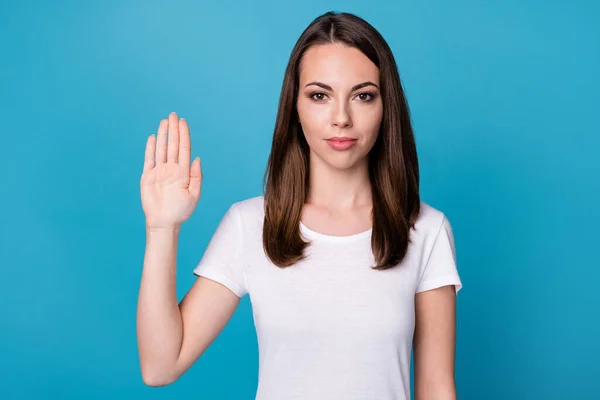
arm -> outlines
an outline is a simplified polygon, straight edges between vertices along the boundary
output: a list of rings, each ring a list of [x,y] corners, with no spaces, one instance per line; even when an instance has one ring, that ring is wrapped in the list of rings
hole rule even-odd
[[[200,357],[222,330],[233,314],[239,302],[239,298],[230,290],[221,284],[200,276],[178,305],[176,293],[176,257],[179,229],[147,229],[147,243],[137,309],[137,332],[140,363],[143,381],[150,386],[163,386],[174,382]]]
[[[416,315],[414,344],[415,400],[456,400],[456,394],[454,372],[456,328],[456,294],[454,285],[447,285],[438,288],[417,293],[415,297],[415,311]]]

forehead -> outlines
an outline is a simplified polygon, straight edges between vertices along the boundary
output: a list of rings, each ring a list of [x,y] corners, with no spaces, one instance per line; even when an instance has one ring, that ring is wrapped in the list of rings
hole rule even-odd
[[[324,44],[322,45],[313,45],[305,52],[299,66],[300,84],[315,80],[334,86],[352,86],[358,83],[369,80],[379,85],[379,70],[373,62],[357,48],[338,44]]]

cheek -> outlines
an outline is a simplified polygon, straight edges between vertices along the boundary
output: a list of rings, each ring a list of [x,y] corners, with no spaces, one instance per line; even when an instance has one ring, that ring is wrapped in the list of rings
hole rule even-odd
[[[328,121],[328,114],[326,108],[321,105],[318,107],[307,101],[299,101],[297,107],[299,118],[301,122],[303,131],[308,140],[310,138],[320,136],[327,125]]]
[[[381,105],[380,107],[373,107],[367,110],[363,110],[361,113],[357,114],[357,117],[360,117],[360,121],[355,121],[360,124],[360,129],[366,137],[367,141],[375,140],[376,137],[380,129],[383,114]]]

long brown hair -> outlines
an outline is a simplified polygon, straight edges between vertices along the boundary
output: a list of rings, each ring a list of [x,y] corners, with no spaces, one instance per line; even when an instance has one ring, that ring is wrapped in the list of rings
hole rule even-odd
[[[407,104],[397,68],[391,49],[378,31],[363,19],[350,13],[327,12],[313,20],[301,35],[292,51],[285,73],[280,97],[271,150],[263,182],[265,209],[263,232],[263,246],[266,254],[273,263],[281,268],[290,266],[305,257],[304,250],[311,243],[303,241],[300,231],[301,212],[307,196],[309,177],[309,148],[300,125],[296,108],[299,82],[299,64],[308,47],[316,44],[339,43],[354,47],[361,51],[379,68],[383,107],[383,116],[378,137],[368,156],[368,165],[372,191],[372,217],[373,225],[371,245],[376,264],[373,269],[388,269],[400,263],[406,254],[410,238],[410,230],[414,225],[420,210],[419,175],[416,147]]]

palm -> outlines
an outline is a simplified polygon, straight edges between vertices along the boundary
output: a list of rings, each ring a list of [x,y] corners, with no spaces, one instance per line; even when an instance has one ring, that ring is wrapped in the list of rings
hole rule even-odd
[[[183,120],[177,123],[176,114],[171,114],[168,121],[169,133],[168,143],[166,136],[167,122],[162,120],[156,140],[152,136],[148,139],[144,169],[140,182],[142,205],[149,227],[176,227],[180,225],[190,217],[200,198],[201,174],[199,159],[193,161],[191,168],[189,162],[190,145],[188,124]]]

